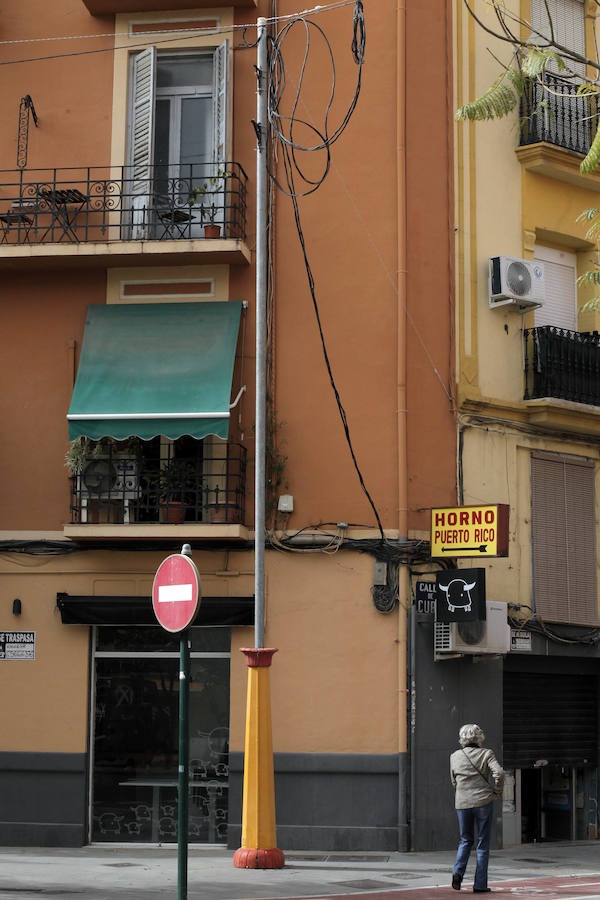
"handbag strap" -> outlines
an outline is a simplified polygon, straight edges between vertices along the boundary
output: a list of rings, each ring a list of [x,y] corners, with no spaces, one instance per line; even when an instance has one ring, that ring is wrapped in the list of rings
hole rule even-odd
[[[472,767],[480,776],[485,782],[489,789],[494,790],[490,784],[488,780],[483,773],[479,768],[472,760],[463,747],[462,751]]]

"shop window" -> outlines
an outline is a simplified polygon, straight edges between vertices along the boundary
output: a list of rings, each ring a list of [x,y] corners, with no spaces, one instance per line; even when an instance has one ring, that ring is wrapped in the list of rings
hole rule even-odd
[[[178,721],[179,655],[176,638],[159,628],[97,627],[94,663],[95,707],[93,754],[91,837],[92,841],[166,843],[177,842]],[[228,791],[230,630],[226,628],[191,628],[191,671],[189,717],[189,770],[190,784],[189,807],[189,840],[193,843],[227,843]]]
[[[531,466],[533,593],[536,615],[544,621],[583,625],[598,625],[596,576],[595,477],[594,463],[587,459],[539,452],[532,453]]]

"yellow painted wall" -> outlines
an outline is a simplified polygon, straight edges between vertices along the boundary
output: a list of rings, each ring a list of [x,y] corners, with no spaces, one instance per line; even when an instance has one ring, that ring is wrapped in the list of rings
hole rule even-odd
[[[599,205],[599,193],[583,184],[579,187],[561,180],[527,171],[514,153],[519,143],[518,111],[498,121],[456,124],[458,174],[457,189],[457,307],[459,384],[462,393],[517,402],[523,399],[523,383],[521,330],[534,324],[533,313],[522,315],[509,306],[489,310],[488,258],[498,254],[533,259],[533,243],[575,250],[578,254],[578,272],[582,273],[592,267],[597,257],[595,249],[585,238],[585,226],[575,221],[584,208]],[[507,64],[510,60],[509,50],[475,25],[459,1],[456,5],[456,32],[458,69],[456,75],[456,106],[478,97],[493,83],[500,70],[494,55]],[[598,314],[583,313],[578,324],[581,330],[599,328]],[[580,289],[580,305],[593,294],[591,289]],[[521,4],[514,0],[508,6],[518,13]]]
[[[386,616],[377,612],[372,601],[373,557],[342,551],[332,557],[318,552],[308,559],[269,552],[267,560],[267,611],[266,644],[280,648],[273,662],[272,686],[274,749],[281,752],[378,753],[398,753],[398,730],[399,716],[404,721],[405,693],[398,694],[399,679],[403,687],[405,675],[398,671],[399,644],[406,636],[398,634],[399,612]]]
[[[470,123],[459,122],[456,126],[457,164],[457,343],[459,384],[472,391],[495,395],[503,385],[496,380],[510,378],[510,370],[505,366],[502,374],[496,372],[487,353],[488,366],[480,366],[481,346],[506,344],[503,313],[488,311],[488,258],[494,254],[521,256],[520,210],[521,206],[520,166],[514,156],[516,114],[496,122]],[[473,22],[461,1],[455,4],[457,45],[456,106],[480,96],[498,76],[498,65],[488,51],[490,41]],[[495,48],[502,60],[509,62],[507,47]]]
[[[272,669],[273,738],[275,752],[394,753],[399,749],[398,723],[405,721],[405,709],[404,674],[398,669],[404,633],[398,634],[398,612],[386,616],[376,612],[371,597],[373,559],[368,555],[342,551],[333,556],[318,553],[300,556],[267,552],[266,566],[267,646],[279,647]],[[165,553],[91,551],[55,557],[29,557],[5,553],[0,559],[0,630],[36,631],[36,659],[32,661],[0,660],[0,703],[4,724],[0,734],[0,751],[85,752],[88,738],[88,673],[90,628],[83,626],[62,625],[55,594],[65,591],[71,594],[150,596],[154,574]],[[213,596],[253,594],[253,554],[225,550],[193,554],[200,572],[203,593]],[[247,677],[247,666],[239,648],[254,645],[253,628],[233,628],[231,666],[231,750],[243,750]],[[12,600],[20,597],[23,611],[19,618],[12,615]]]
[[[585,239],[585,226],[576,222],[577,216],[587,207],[599,205],[600,196],[590,182],[578,184],[526,170],[515,152],[519,142],[517,110],[511,116],[494,122],[456,124],[457,170],[457,344],[460,420],[463,436],[461,468],[464,479],[463,504],[506,503],[510,505],[510,557],[487,561],[487,599],[522,603],[524,617],[531,602],[531,528],[530,453],[537,449],[599,459],[597,444],[550,431],[527,434],[526,405],[523,400],[523,358],[522,329],[535,325],[532,311],[523,316],[508,306],[489,310],[488,259],[495,254],[533,259],[535,243],[576,252],[579,275],[591,267],[597,258],[597,249]],[[455,3],[456,106],[482,95],[500,72],[494,56],[508,64],[511,50],[478,27],[466,13],[461,0]],[[597,314],[583,312],[579,319],[579,330],[598,328]],[[529,18],[528,0],[512,0],[506,7]],[[469,401],[476,401],[479,420],[471,419]],[[578,291],[580,304],[594,292],[588,288]],[[575,431],[585,427],[584,416],[569,426]],[[578,177],[566,163],[564,177]],[[560,175],[560,152],[552,157]],[[558,416],[560,403],[554,403],[553,415]],[[497,20],[490,12],[490,25]]]
[[[542,438],[517,432],[499,424],[467,427],[464,434],[464,446],[463,463],[465,475],[464,505],[490,501],[510,504],[510,531],[509,554],[507,558],[486,561],[486,594],[488,600],[519,603],[526,607],[532,605],[531,567],[531,515],[530,456],[532,451],[539,450],[561,454],[572,454],[600,462],[600,448],[574,440],[570,441],[563,436]],[[600,467],[596,465],[596,517],[600,519]],[[596,547],[597,581],[600,585],[600,547]],[[529,618],[529,611],[525,607],[522,612],[523,619]],[[462,567],[468,567],[472,561],[465,560]]]

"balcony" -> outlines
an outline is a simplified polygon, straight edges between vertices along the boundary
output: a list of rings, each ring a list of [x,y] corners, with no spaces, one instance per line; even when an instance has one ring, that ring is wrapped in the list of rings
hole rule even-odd
[[[598,128],[598,99],[591,95],[578,94],[579,86],[560,77],[545,73],[543,85],[536,81],[529,80],[521,104],[521,115],[522,123],[520,145],[523,146],[540,142],[546,142],[583,155],[587,153]]]
[[[79,539],[111,537],[169,537],[184,530],[189,536],[243,538],[247,530],[243,527],[246,469],[246,449],[240,444],[182,438],[174,442],[148,441],[131,438],[122,442],[105,439],[99,442],[84,441],[86,457],[81,460],[78,473],[70,477],[70,525],[65,526],[65,535]]]
[[[258,0],[83,0],[84,5],[92,15],[104,15],[122,13],[195,9],[216,8],[227,6],[234,7],[256,7]]]
[[[229,162],[172,166],[155,166],[142,172],[130,167],[100,167],[24,170],[4,170],[0,172],[0,267],[14,266],[21,260],[58,265],[73,261],[98,264],[99,255],[106,266],[145,264],[163,265],[176,253],[178,264],[249,263],[250,254],[246,244],[246,174],[240,164]]]
[[[600,332],[576,332],[551,326],[524,329],[525,400],[549,398],[600,407]]]
[[[578,86],[556,75],[545,73],[543,85],[536,81],[528,81],[520,107],[521,126],[517,156],[527,170],[573,184],[600,191],[600,176],[596,173],[581,175],[579,168],[582,159],[587,154],[597,130],[600,110],[597,98],[591,95],[578,94]]]

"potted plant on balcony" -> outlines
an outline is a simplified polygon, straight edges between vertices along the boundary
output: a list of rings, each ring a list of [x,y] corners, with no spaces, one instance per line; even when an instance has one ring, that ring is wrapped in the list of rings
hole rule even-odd
[[[224,193],[224,187],[221,189],[218,184],[219,180],[225,181],[230,174],[224,170],[219,168],[214,176],[212,176],[200,186],[192,186],[188,200],[189,207],[193,207],[198,201],[198,198],[207,196],[205,194],[210,194],[213,199],[207,203],[201,202],[200,209],[201,222],[204,224],[204,236],[207,238],[216,238],[220,237],[221,231],[221,225],[215,222],[220,207],[214,202],[214,195]],[[223,206],[223,212],[225,216],[225,200]]]
[[[161,467],[159,476],[160,514],[161,522],[171,524],[181,524],[185,521],[185,517],[188,504],[185,497],[185,493],[190,483],[190,475],[189,468],[184,462],[176,460],[170,460]]]
[[[210,522],[213,524],[239,524],[241,521],[241,508],[234,502],[227,502],[224,492],[221,499],[208,504]]]
[[[221,231],[221,225],[215,222],[215,220],[218,210],[213,202],[209,205],[202,204],[200,208],[201,222],[207,222],[204,225],[204,234],[205,238],[216,238],[220,237]]]

